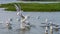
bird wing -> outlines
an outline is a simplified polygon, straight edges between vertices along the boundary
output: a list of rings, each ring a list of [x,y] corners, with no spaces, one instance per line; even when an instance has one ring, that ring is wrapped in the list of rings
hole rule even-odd
[[[16,11],[20,11],[21,9],[19,4],[14,4],[14,5],[16,9]]]

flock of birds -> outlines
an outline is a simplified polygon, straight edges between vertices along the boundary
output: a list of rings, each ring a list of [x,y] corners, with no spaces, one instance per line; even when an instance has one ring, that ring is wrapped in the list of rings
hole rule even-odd
[[[41,27],[45,27],[45,34],[48,34],[48,29],[50,29],[50,34],[53,34],[53,30],[55,30],[57,33],[59,31],[60,27],[59,28],[60,25],[54,24],[51,22],[48,23],[48,20],[46,18],[46,23],[40,23],[42,24],[46,24],[43,26],[39,26]]]
[[[29,16],[25,16],[22,14],[22,10],[19,8],[21,8],[19,4],[14,4],[15,7],[17,12],[17,16],[20,16],[21,18],[20,29],[24,30],[31,27],[29,22],[26,20],[30,17]],[[6,24],[9,30],[10,29],[12,28],[11,25],[10,21],[12,21],[12,19],[9,19],[6,23]],[[20,21],[20,19],[17,20]]]
[[[27,19],[31,17],[28,15],[29,16],[24,16],[22,13],[22,12],[21,8],[19,4],[14,4],[15,7],[17,12],[17,15],[21,17],[20,29],[25,30],[26,29],[30,29],[31,25],[27,20]],[[48,34],[48,27],[50,30],[51,34],[53,34],[53,29],[56,29],[54,30],[59,31],[60,28],[59,27],[60,25],[54,24],[51,22],[49,24],[47,19],[46,18],[46,23],[40,23],[43,24],[44,26],[39,26],[41,27],[45,27],[45,33]],[[12,19],[8,19],[10,20],[6,21],[6,24],[8,29],[12,29],[10,21],[12,21]],[[54,25],[55,27],[56,28],[53,27]],[[38,18],[39,20],[39,17]],[[20,22],[20,19],[19,20]],[[46,25],[44,25],[44,24],[45,24]]]

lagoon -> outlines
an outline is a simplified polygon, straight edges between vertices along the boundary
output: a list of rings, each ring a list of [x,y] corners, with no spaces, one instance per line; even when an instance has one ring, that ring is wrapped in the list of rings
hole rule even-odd
[[[21,18],[15,14],[18,12],[6,11],[4,11],[0,10],[0,23],[3,23],[1,24],[0,25],[0,33],[3,34],[45,34],[45,28],[39,27],[43,24],[40,24],[46,21],[45,20],[47,17],[48,21],[52,21],[53,23],[58,24],[60,25],[60,12],[23,12],[24,15],[29,15],[30,17],[31,18],[27,20],[32,24],[36,26],[37,27],[31,27],[31,29],[27,31],[22,31],[18,30],[20,27],[20,21],[17,21],[18,18]],[[9,30],[6,28],[4,28],[6,24],[6,20],[10,19],[8,18],[12,18],[14,20],[10,23],[12,24],[12,28],[13,29]],[[54,31],[54,34],[60,34],[60,30],[59,32]],[[38,18],[39,15],[39,20]],[[1,28],[1,26],[2,26],[2,27]]]

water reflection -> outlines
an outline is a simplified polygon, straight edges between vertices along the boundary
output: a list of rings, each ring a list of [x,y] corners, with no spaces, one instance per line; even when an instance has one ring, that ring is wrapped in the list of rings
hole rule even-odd
[[[17,33],[20,34],[29,34],[30,30],[21,30],[19,29],[15,31],[19,32]]]

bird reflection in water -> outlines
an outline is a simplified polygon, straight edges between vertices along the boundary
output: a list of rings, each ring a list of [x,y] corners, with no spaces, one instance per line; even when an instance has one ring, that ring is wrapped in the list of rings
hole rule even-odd
[[[17,29],[19,30],[15,30],[19,33],[17,34],[29,34],[30,30],[31,29],[23,29],[25,30],[21,29]]]

